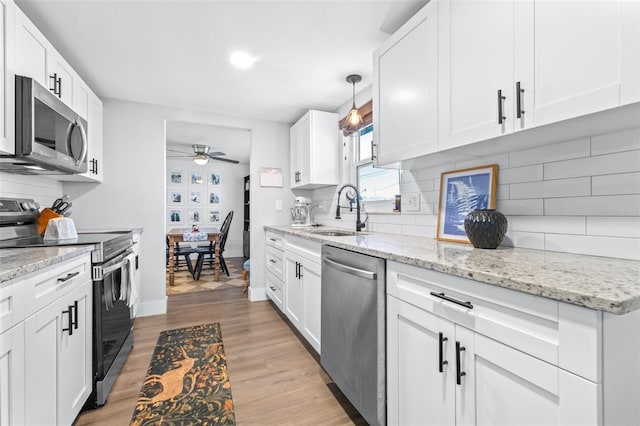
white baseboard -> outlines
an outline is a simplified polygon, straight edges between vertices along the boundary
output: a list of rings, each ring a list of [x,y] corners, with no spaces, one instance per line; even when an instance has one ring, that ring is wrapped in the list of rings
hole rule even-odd
[[[139,308],[137,313],[137,317],[141,317],[148,316],[166,314],[167,312],[167,296],[165,296],[164,299],[141,303],[139,304]]]

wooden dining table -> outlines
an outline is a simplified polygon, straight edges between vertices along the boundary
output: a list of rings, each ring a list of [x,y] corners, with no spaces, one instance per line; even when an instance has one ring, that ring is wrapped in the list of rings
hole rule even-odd
[[[169,284],[174,287],[174,253],[175,243],[181,242],[185,242],[184,234],[188,232],[192,232],[192,228],[172,228],[166,233],[169,241]],[[214,243],[214,252],[215,256],[214,265],[214,280],[219,281],[220,262],[219,257],[219,247],[220,229],[213,227],[200,227],[197,232],[206,233],[207,235],[207,241]],[[197,244],[200,241],[187,241],[191,243]]]

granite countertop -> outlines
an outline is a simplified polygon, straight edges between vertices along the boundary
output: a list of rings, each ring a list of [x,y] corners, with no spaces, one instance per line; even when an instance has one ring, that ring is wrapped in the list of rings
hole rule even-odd
[[[75,246],[40,247],[28,248],[0,249],[0,283],[15,279],[47,267],[84,254],[89,253],[94,249],[94,245],[79,245]]]
[[[379,233],[362,232],[354,236],[331,237],[314,234],[319,228],[294,228],[290,226],[265,226],[265,229],[325,243],[329,245],[478,281],[614,314],[622,314],[640,309],[640,261],[518,248],[500,247],[495,250],[475,249],[471,245],[441,242],[434,239]],[[338,229],[323,227],[322,230]]]

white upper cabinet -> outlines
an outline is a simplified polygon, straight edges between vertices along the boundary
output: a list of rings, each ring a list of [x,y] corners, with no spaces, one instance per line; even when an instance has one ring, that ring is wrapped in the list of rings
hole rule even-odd
[[[533,0],[498,1],[439,0],[439,150],[460,146],[524,129],[556,122],[640,101],[640,3],[636,0],[597,0],[585,2]]]
[[[440,0],[439,9],[439,77],[440,84],[439,103],[439,149],[443,150],[507,133],[512,131],[513,119],[510,111],[513,107],[513,50],[514,46],[513,21],[514,1],[476,1]]]
[[[0,106],[0,154],[6,154],[11,155],[15,154],[14,129],[15,124],[14,115],[14,109],[11,102],[14,98],[14,87],[13,58],[14,22],[14,6],[12,1],[4,0],[0,0]]]
[[[56,52],[52,52],[52,54],[48,55],[49,62],[48,66],[49,74],[49,89],[66,104],[75,109],[74,100],[75,100],[74,93],[78,83],[79,77],[73,70],[69,64]]]
[[[382,166],[438,151],[438,1],[432,0],[381,46],[374,54],[374,110],[374,130],[377,147],[377,165]]]
[[[291,188],[310,189],[339,184],[339,162],[338,115],[334,113],[310,110],[290,128],[290,171],[291,175],[290,184]]]
[[[516,20],[515,81],[522,81],[525,116],[530,115],[531,123],[526,125],[541,125],[595,112],[639,100],[640,69],[638,65],[640,54],[639,1],[605,0],[581,2],[577,8],[575,1],[515,1]]]

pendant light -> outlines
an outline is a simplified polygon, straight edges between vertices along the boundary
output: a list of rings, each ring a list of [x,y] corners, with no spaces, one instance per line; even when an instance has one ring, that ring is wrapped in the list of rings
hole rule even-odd
[[[352,84],[353,88],[353,101],[351,109],[347,115],[347,121],[346,126],[343,130],[347,133],[352,133],[358,131],[362,127],[363,123],[363,119],[355,103],[355,84],[361,81],[362,77],[356,74],[351,74],[346,77],[346,81]]]

